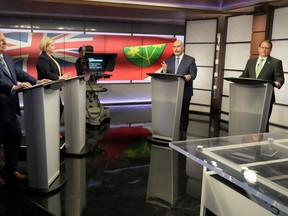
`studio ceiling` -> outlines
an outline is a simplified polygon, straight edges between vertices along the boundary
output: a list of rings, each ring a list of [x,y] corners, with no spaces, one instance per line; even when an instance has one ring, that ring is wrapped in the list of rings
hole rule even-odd
[[[155,1],[148,0],[144,1],[140,0],[121,0],[117,1],[107,0],[21,0],[2,0],[0,4],[0,16],[19,17],[27,17],[53,19],[57,18],[73,20],[97,20],[110,21],[127,22],[168,24],[179,25],[184,25],[185,20],[212,18],[220,16],[248,13],[253,12],[259,5],[280,7],[288,5],[288,0],[272,0],[268,1],[262,0],[153,0]]]

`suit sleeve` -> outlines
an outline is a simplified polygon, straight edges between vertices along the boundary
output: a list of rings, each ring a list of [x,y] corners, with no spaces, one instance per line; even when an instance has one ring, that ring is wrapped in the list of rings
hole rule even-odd
[[[189,73],[191,77],[191,80],[194,80],[196,78],[197,74],[197,69],[196,65],[195,60],[196,59],[192,58],[192,61],[189,68]]]
[[[5,95],[10,95],[12,87],[13,87],[13,83],[11,82],[7,83],[9,82],[5,81],[5,78],[4,80],[1,73],[0,76],[0,93],[7,94]]]
[[[247,62],[244,70],[240,76],[242,78],[250,78],[249,71],[248,67],[249,69],[249,59]]]
[[[166,59],[167,69],[166,73],[169,73],[174,74],[175,72],[175,68],[174,70],[175,66],[173,63],[174,60],[171,60],[175,58],[170,57]],[[164,73],[163,69],[162,72],[163,73]]]
[[[279,82],[281,85],[282,87],[284,83],[285,82],[283,69],[282,62],[283,61],[279,60],[275,67],[274,73],[275,81]]]
[[[28,82],[33,85],[35,85],[37,83],[37,79],[36,79],[30,75],[26,72],[21,69],[16,67],[15,69],[17,78],[18,81],[23,82]]]

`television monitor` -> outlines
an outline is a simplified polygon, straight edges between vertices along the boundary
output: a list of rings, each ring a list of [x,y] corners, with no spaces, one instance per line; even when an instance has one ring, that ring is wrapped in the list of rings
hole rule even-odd
[[[89,72],[92,73],[102,73],[106,71],[110,71],[110,72],[114,70],[115,65],[117,57],[117,54],[113,53],[107,53],[103,54],[97,53],[87,53],[86,55],[87,67]]]

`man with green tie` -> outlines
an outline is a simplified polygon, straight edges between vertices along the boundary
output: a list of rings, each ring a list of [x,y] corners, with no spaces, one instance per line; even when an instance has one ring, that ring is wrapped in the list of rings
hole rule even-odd
[[[271,57],[270,55],[272,48],[272,42],[268,40],[264,40],[259,44],[258,49],[259,56],[248,60],[245,68],[241,76],[239,77],[246,78],[255,78],[259,79],[272,81],[274,83],[274,87],[280,89],[284,83],[284,74],[281,60]],[[266,132],[269,132],[269,119],[272,112],[273,103],[275,102],[275,94],[273,90],[269,112],[267,125]]]

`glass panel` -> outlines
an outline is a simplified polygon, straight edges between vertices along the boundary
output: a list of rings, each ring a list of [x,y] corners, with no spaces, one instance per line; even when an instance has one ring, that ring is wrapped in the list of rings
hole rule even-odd
[[[288,214],[288,189],[287,185],[288,167],[288,131],[283,132],[273,133],[254,134],[235,136],[231,136],[214,138],[175,142],[170,142],[169,146],[200,164],[236,185],[242,188],[247,192],[285,213]]]

